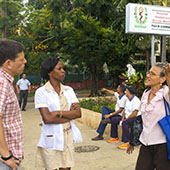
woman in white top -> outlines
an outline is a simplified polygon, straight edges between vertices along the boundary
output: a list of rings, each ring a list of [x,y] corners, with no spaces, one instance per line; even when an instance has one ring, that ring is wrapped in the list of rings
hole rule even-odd
[[[39,109],[40,113],[42,117],[43,123],[40,140],[39,140],[36,158],[36,167],[43,167],[47,170],[57,170],[55,169],[64,170],[70,170],[72,166],[73,168],[74,162],[73,154],[74,150],[73,142],[81,142],[82,140],[80,132],[71,119],[75,119],[81,117],[81,112],[78,100],[72,88],[68,86],[65,86],[61,84],[65,77],[65,72],[63,68],[63,65],[59,58],[48,58],[41,64],[41,74],[42,78],[48,80],[46,84],[38,89],[35,94],[35,108]]]

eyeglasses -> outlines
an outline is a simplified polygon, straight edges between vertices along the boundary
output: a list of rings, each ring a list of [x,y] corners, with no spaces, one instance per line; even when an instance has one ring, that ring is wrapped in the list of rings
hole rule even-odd
[[[149,75],[148,74],[151,76],[161,76],[159,75],[158,75],[151,71],[149,71],[145,74]]]

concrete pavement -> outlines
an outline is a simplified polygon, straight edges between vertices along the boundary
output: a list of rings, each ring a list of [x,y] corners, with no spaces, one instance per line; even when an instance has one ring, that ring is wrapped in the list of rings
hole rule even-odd
[[[74,170],[134,170],[135,168],[135,164],[137,157],[139,149],[139,147],[135,149],[135,151],[130,155],[126,154],[126,152],[127,151],[118,149],[117,147],[119,144],[112,143],[107,143],[106,140],[110,138],[109,137],[108,135],[104,135],[105,140],[99,141],[92,141],[91,138],[95,137],[97,134],[95,130],[84,125],[76,121],[75,122],[76,124],[80,130],[82,134],[83,138],[83,142],[81,143],[75,144],[75,148],[82,146],[88,148],[95,146],[99,147],[99,150],[91,152],[80,152],[82,153],[75,152],[75,164],[74,168],[71,169]],[[22,163],[22,170],[36,170],[34,163],[35,162],[36,146],[38,142],[40,136],[41,126],[38,125],[41,123],[41,117],[38,110],[34,109],[34,105],[31,101],[27,104],[27,108],[26,112],[22,112],[23,121],[24,141],[24,146],[25,158]],[[38,170],[41,170],[41,168],[38,168]]]

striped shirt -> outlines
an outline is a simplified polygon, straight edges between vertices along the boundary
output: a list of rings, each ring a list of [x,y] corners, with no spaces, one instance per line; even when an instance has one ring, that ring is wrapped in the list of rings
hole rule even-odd
[[[13,84],[14,78],[8,74],[8,73],[1,69],[0,70],[0,115],[2,118],[2,122],[4,131],[5,139],[7,143],[9,151],[10,149],[15,157],[19,159],[22,159],[23,157],[23,143],[22,120],[21,113],[18,102],[17,98],[14,91]]]

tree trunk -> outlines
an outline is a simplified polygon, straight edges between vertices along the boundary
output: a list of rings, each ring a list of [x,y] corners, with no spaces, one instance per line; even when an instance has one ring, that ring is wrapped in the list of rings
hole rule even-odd
[[[97,68],[95,64],[91,65],[90,66],[89,68],[90,68],[91,82],[91,89],[89,97],[96,96],[98,96],[99,95],[98,90],[98,79],[97,72]]]
[[[162,36],[161,39],[161,62],[166,62],[166,36]]]
[[[2,7],[1,11],[2,17],[5,17],[7,15],[6,10],[6,1],[4,0],[4,2],[2,2]],[[3,23],[2,32],[2,39],[7,38],[6,29],[6,25],[7,24]]]
[[[110,88],[111,90],[116,89],[119,84],[121,84],[121,80],[119,76],[121,73],[120,74],[116,72],[112,72],[114,73],[111,73],[111,79],[112,83]]]
[[[148,48],[146,51],[146,71],[149,71],[150,67],[151,63],[150,65],[150,59],[151,61],[150,56],[150,54]]]

